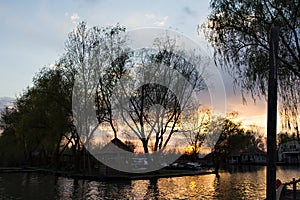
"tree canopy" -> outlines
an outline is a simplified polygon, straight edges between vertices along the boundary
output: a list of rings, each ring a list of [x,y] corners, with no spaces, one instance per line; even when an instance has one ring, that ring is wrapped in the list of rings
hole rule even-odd
[[[249,93],[254,97],[267,95],[269,45],[270,37],[270,29],[273,25],[279,27],[279,33],[278,78],[279,88],[280,111],[283,118],[283,127],[292,130],[299,131],[299,124],[300,86],[300,28],[300,5],[299,1],[289,0],[255,0],[251,1],[245,0],[211,0],[210,6],[211,10],[207,20],[201,27],[204,32],[206,37],[215,49],[215,60],[217,64],[224,67],[235,78],[235,84],[241,87],[243,94]]]
[[[71,99],[72,85],[67,81],[63,75],[63,71],[56,69],[44,68],[34,77],[34,86],[26,90],[22,96],[17,99],[14,107],[10,109],[8,107],[2,115],[1,120],[1,126],[4,130],[3,135],[14,137],[17,142],[18,148],[22,149],[25,159],[33,161],[33,156],[38,156],[44,160],[43,163],[48,163],[57,164],[57,159],[61,150],[61,141],[70,134],[73,127],[71,115]]]
[[[164,149],[177,130],[182,118],[182,109],[191,108],[189,100],[193,92],[205,89],[200,63],[201,57],[192,52],[187,52],[179,46],[177,40],[167,34],[154,40],[152,46],[147,49],[131,49],[128,44],[130,40],[126,37],[126,29],[119,25],[102,28],[95,26],[90,28],[82,21],[69,35],[66,44],[66,51],[57,64],[59,68],[72,72],[76,80],[73,89],[73,114],[81,139],[85,145],[92,140],[98,127],[108,123],[116,138],[124,135],[118,127],[123,126],[129,126],[127,133],[131,133],[135,138],[141,141],[145,153],[149,153],[150,139],[154,143],[153,150],[158,151]],[[95,106],[97,119],[91,119],[88,115],[93,112]],[[122,97],[130,97],[129,102],[121,102]],[[127,115],[119,116],[122,112]],[[92,112],[86,112],[89,108]],[[106,132],[106,137],[110,137]]]
[[[229,113],[226,117],[222,117],[216,118],[210,121],[211,125],[211,129],[209,131],[208,136],[212,134],[213,135],[215,131],[214,128],[214,124],[219,123],[223,123],[223,125],[220,136],[216,144],[213,148],[212,152],[214,156],[215,161],[217,165],[221,163],[226,163],[229,157],[234,154],[241,153],[245,150],[250,149],[254,149],[265,150],[264,147],[263,135],[258,132],[252,128],[248,129],[243,128],[241,122],[237,120],[237,113]]]

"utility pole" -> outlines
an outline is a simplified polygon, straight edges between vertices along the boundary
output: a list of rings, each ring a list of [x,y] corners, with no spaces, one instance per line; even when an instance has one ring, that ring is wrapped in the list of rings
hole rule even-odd
[[[270,37],[269,68],[269,73],[268,92],[268,96],[267,131],[267,179],[267,200],[276,200],[276,136],[277,130],[276,132],[277,124],[277,67],[278,45],[278,27],[272,26],[270,33]]]

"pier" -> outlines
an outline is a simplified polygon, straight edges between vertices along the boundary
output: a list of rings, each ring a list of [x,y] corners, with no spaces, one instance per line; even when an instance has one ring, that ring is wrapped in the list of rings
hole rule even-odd
[[[280,193],[279,191],[277,199],[282,200],[300,200],[300,192],[299,188],[300,182],[300,177],[297,181],[294,177],[293,180],[289,182],[285,183],[281,185],[281,189],[279,186]],[[297,186],[298,184],[298,188]]]

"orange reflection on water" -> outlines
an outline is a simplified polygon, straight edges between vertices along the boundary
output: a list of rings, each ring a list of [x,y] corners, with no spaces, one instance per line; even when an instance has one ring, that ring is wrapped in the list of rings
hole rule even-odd
[[[220,177],[218,178],[215,174],[196,176],[191,176],[167,178],[147,181],[133,181],[132,193],[137,194],[135,199],[195,199],[220,199],[224,200],[239,199],[263,199],[265,196],[265,175],[266,171],[265,167],[260,167],[256,168],[250,167],[248,170],[247,166],[245,169],[241,168],[237,169],[234,168],[230,171],[224,172],[220,172]]]
[[[132,181],[132,187],[130,192],[131,194],[131,199],[146,199],[150,182],[149,180],[138,180],[136,181]]]
[[[202,176],[191,176],[172,178],[164,179],[160,179],[158,182],[158,188],[161,195],[161,196],[166,198],[167,199],[174,199],[178,198],[183,199],[202,199],[206,198],[213,197],[215,192],[214,184],[216,177],[215,175],[204,175]]]
[[[220,178],[213,174],[207,175],[190,176],[167,178],[145,180],[123,181],[119,181],[114,182],[74,181],[71,179],[59,178],[56,182],[59,199],[123,199],[141,199],[145,200],[158,199],[189,199],[193,200],[204,199],[206,200],[215,199],[229,200],[234,199],[264,199],[266,191],[266,166],[233,166],[226,171],[220,171]],[[300,174],[299,167],[292,168],[290,167],[282,167],[277,169],[278,178],[279,177],[287,176],[289,181],[294,177],[299,177]]]

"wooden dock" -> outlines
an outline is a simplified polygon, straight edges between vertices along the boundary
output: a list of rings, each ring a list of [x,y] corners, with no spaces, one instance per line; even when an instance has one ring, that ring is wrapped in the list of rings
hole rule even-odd
[[[286,194],[285,194],[284,198],[281,199],[283,200],[300,200],[300,192],[299,190],[294,193],[293,190],[286,190]],[[295,194],[295,198],[294,196]]]
[[[293,180],[291,182],[285,183],[283,184],[283,188],[280,194],[279,195],[279,200],[300,200],[300,177],[297,181],[294,177]],[[298,188],[297,186],[298,184]]]

